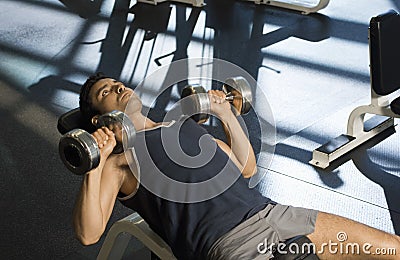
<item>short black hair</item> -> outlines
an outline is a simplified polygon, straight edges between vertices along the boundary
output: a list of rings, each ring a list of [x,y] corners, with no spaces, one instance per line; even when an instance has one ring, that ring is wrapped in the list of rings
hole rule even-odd
[[[82,86],[80,92],[79,105],[81,113],[85,121],[90,122],[93,117],[94,116],[99,114],[100,112],[96,109],[93,107],[92,102],[90,98],[89,93],[94,84],[100,80],[106,78],[108,78],[105,74],[101,72],[97,72],[96,74],[90,76]]]

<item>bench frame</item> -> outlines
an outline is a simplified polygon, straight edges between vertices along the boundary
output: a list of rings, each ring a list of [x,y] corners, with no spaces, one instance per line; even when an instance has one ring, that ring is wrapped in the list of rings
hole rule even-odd
[[[137,212],[132,214],[114,223],[108,232],[97,258],[98,260],[117,259],[122,259],[123,255],[130,240],[133,236],[145,245],[150,250],[162,260],[176,260],[170,248],[148,225]]]

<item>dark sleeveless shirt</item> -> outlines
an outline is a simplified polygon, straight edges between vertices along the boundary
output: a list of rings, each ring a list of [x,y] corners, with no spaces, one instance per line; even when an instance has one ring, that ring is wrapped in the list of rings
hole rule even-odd
[[[135,144],[135,149],[140,169],[140,184],[135,195],[126,200],[121,200],[122,204],[138,212],[149,225],[171,248],[175,256],[179,259],[205,259],[210,248],[215,241],[230,230],[265,207],[271,200],[262,196],[257,190],[248,188],[248,180],[243,178],[239,170],[223,151],[216,144],[207,131],[192,120],[188,119],[184,121],[179,121],[170,126],[137,133]],[[204,153],[211,149],[211,157],[206,160],[198,155]],[[183,150],[183,155],[175,151],[174,142],[178,142],[179,147]],[[172,147],[172,152],[164,147]]]

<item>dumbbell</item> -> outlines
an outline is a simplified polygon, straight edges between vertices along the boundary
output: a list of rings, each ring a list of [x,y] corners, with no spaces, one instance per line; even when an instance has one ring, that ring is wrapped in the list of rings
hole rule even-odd
[[[187,115],[191,115],[194,120],[199,123],[203,123],[208,120],[210,112],[210,101],[207,93],[204,87],[197,85],[188,85],[182,90],[181,97],[182,101],[181,105],[183,114]],[[227,78],[222,86],[222,90],[226,96],[226,100],[230,102],[236,109],[240,114],[244,114],[248,113],[251,107],[252,99],[252,94],[250,85],[246,79],[240,76],[236,76],[238,77]],[[190,99],[183,99],[187,97]]]
[[[59,153],[62,161],[67,168],[72,172],[78,175],[82,175],[98,166],[100,162],[100,150],[94,137],[86,131],[82,129],[75,129],[68,132],[62,136],[59,142]],[[104,126],[110,128],[114,131],[117,140],[117,144],[113,150],[114,154],[122,153],[124,149],[132,148],[136,134],[135,128],[129,118],[122,111],[114,111],[102,115],[97,119],[96,127],[99,128]]]

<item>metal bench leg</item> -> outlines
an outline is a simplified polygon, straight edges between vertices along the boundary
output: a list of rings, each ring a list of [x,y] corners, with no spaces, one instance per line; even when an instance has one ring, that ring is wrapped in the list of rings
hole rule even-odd
[[[98,260],[117,259],[121,259],[132,235],[134,236],[162,260],[167,259],[176,259],[168,245],[153,231],[151,230],[147,224],[136,212],[127,217],[116,222],[110,229],[97,258]]]

